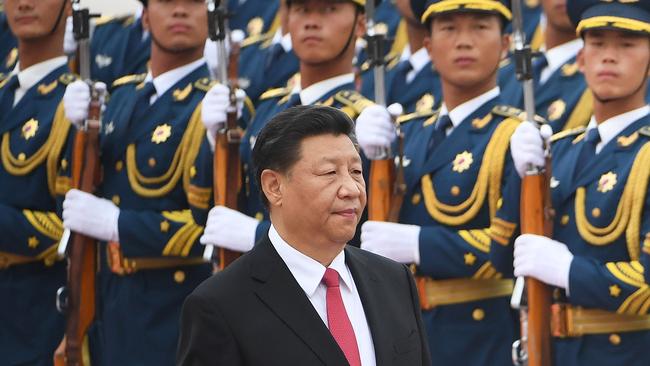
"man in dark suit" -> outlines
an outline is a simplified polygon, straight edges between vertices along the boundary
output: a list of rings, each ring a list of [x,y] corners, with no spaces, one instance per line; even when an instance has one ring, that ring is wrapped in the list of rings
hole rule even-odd
[[[253,160],[263,200],[269,209],[272,224],[268,233],[253,249],[222,272],[205,281],[186,300],[181,315],[181,333],[177,357],[177,365],[401,365],[429,365],[431,361],[421,319],[418,296],[411,274],[407,267],[345,244],[352,238],[366,202],[365,184],[351,119],[342,112],[325,106],[300,106],[281,112],[260,132],[253,151]],[[208,226],[205,235],[211,235]]]

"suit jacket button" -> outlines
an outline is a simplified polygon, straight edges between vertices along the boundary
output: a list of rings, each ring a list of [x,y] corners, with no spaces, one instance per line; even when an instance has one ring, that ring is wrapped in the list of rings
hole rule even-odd
[[[179,270],[174,273],[174,280],[175,282],[180,284],[184,282],[186,277],[185,272],[181,270]]]
[[[477,308],[473,310],[472,314],[472,318],[476,321],[480,321],[484,319],[485,315],[485,314],[484,310],[480,308]]]

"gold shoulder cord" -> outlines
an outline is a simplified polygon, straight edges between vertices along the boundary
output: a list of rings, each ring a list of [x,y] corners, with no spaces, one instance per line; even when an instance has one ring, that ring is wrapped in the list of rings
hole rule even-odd
[[[632,167],[613,220],[607,227],[594,227],[588,220],[585,213],[585,202],[586,190],[584,186],[577,189],[575,202],[576,222],[578,230],[582,238],[591,244],[599,246],[610,244],[626,230],[626,239],[629,255],[632,260],[638,260],[640,252],[640,236],[641,216],[650,178],[650,143],[646,143],[637,154]]]
[[[501,193],[501,182],[506,155],[509,145],[509,139],[521,121],[514,118],[508,118],[500,123],[494,132],[485,150],[477,179],[469,198],[465,201],[457,205],[448,205],[440,202],[436,196],[431,177],[427,173],[421,180],[426,209],[435,220],[446,225],[453,226],[463,225],[471,220],[477,215],[483,204],[487,194],[491,219],[496,215],[497,203]]]

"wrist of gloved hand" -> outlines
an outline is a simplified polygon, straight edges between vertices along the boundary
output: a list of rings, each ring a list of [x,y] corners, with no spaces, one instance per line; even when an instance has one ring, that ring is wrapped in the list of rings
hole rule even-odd
[[[204,232],[200,239],[200,243],[206,245],[211,245],[239,252],[246,252],[252,249],[254,245],[256,231],[259,221],[254,218],[250,217],[239,212],[223,206],[217,206],[210,210]]]
[[[367,221],[362,225],[361,238],[361,248],[368,251],[378,254],[401,263],[411,263],[420,264],[419,242],[420,226],[376,221]]]

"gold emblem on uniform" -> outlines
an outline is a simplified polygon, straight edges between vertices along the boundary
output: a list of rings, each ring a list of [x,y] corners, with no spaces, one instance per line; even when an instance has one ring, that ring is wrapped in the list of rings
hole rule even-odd
[[[175,101],[182,101],[187,98],[187,97],[190,93],[192,89],[192,85],[190,82],[185,88],[181,89],[177,89],[173,91],[173,97]]]
[[[6,68],[10,68],[16,63],[18,55],[18,50],[17,48],[13,48],[9,53],[6,59],[6,65],[5,63]]]
[[[547,113],[549,121],[554,121],[560,118],[564,113],[566,109],[566,105],[564,101],[562,99],[558,99],[549,105],[548,110],[547,108]]]
[[[617,297],[620,295],[621,291],[620,287],[617,285],[615,284],[609,287],[609,289],[610,295],[613,297]]]
[[[563,76],[567,77],[572,76],[578,72],[579,68],[577,63],[574,63],[570,64],[566,64],[562,66],[561,71]]]
[[[53,90],[55,89],[58,83],[58,81],[56,80],[49,84],[41,84],[39,85],[37,91],[38,89],[39,94],[43,95],[47,95],[48,94]]]
[[[264,20],[260,17],[256,17],[252,19],[248,23],[247,27],[247,31],[249,36],[256,36],[261,34],[263,30],[264,24]]]
[[[29,140],[30,138],[34,137],[38,129],[38,122],[37,120],[32,118],[26,122],[25,123],[21,129],[22,135],[25,140]]]
[[[539,0],[525,0],[525,5],[529,8],[534,8],[538,6],[539,4]]]
[[[167,124],[165,124],[157,126],[152,135],[151,141],[157,144],[159,144],[165,142],[171,135],[171,126]]]
[[[416,112],[424,112],[432,109],[434,105],[435,100],[433,96],[432,95],[428,93],[424,95],[417,101],[416,106]]]
[[[615,185],[616,185],[617,181],[617,175],[611,171],[607,173],[602,175],[599,180],[597,190],[602,193],[605,193],[612,190]]]
[[[453,162],[453,171],[460,173],[464,172],[465,170],[469,169],[469,168],[473,162],[473,157],[471,153],[467,151],[464,151],[464,152],[457,154]]]

